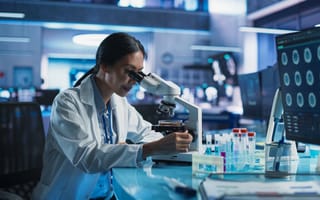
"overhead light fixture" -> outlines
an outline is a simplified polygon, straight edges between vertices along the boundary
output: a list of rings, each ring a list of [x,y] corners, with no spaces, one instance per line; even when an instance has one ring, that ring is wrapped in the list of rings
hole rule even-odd
[[[119,0],[118,2],[118,6],[123,7],[129,7],[131,6],[137,8],[141,8],[145,7],[146,3],[145,1],[147,0]]]
[[[87,54],[71,53],[50,53],[49,52],[48,57],[53,58],[62,58],[79,59],[87,59],[91,60],[95,59],[95,55],[93,54]]]
[[[207,51],[211,51],[228,52],[241,52],[241,48],[239,47],[233,47],[221,46],[217,46],[201,45],[192,45],[191,48],[191,50],[196,50]]]
[[[208,8],[210,13],[220,14],[235,15],[244,15],[247,11],[246,0],[211,0],[209,1],[208,2]]]
[[[79,30],[96,31],[102,31],[106,29],[105,26],[106,25],[91,24],[87,24],[73,23],[69,23],[51,22],[44,22],[43,25],[43,27],[50,29],[72,29]]]
[[[247,15],[247,17],[248,19],[253,21],[264,17],[284,10],[295,5],[297,5],[302,2],[307,1],[305,0],[282,0],[277,3],[271,4],[271,5],[264,8],[258,10],[254,12]]]
[[[87,46],[95,46],[95,47],[99,46],[103,39],[104,39],[109,35],[107,34],[81,34],[73,36],[72,41],[76,44]]]
[[[6,12],[0,12],[0,17],[9,18],[24,18],[25,16],[25,14],[23,13]]]
[[[281,29],[265,28],[249,27],[240,27],[239,30],[241,32],[247,32],[256,33],[273,34],[285,34],[289,33],[298,32],[295,30],[289,30]]]
[[[190,29],[166,28],[149,27],[143,26],[135,26],[113,25],[106,25],[92,24],[70,23],[58,23],[48,22],[44,22],[40,24],[42,24],[44,28],[53,29],[71,29],[85,31],[90,31],[101,32],[106,31],[125,32],[132,33],[137,32],[135,33],[148,32],[170,33],[192,34],[210,35],[210,31],[206,30],[192,30]]]
[[[26,43],[30,42],[30,38],[26,37],[6,37],[0,36],[0,42],[11,42],[22,43]]]

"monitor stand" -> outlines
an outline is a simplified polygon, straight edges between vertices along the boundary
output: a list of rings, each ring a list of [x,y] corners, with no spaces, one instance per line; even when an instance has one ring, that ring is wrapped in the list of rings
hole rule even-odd
[[[282,100],[281,96],[281,92],[279,88],[278,88],[275,93],[274,97],[270,116],[267,130],[266,143],[267,144],[269,144],[273,142],[278,142],[280,141],[275,141],[275,138],[280,138],[284,137],[285,139],[285,129],[283,126],[282,118],[283,110]],[[285,141],[292,144],[291,155],[293,160],[297,160],[299,159],[297,150],[296,143],[295,141],[287,140]]]
[[[281,93],[280,89],[277,89],[274,97],[270,116],[268,126],[266,139],[265,146],[265,150],[268,151],[265,155],[270,155],[275,153],[270,151],[275,151],[278,153],[284,146],[291,148],[287,151],[289,151],[290,158],[289,158],[291,162],[290,164],[293,172],[295,167],[296,169],[299,158],[295,141],[285,139],[285,130],[284,123],[282,119],[283,111],[283,107],[282,102]],[[278,171],[270,171],[266,170],[266,176],[275,177],[282,177],[286,175],[286,173]],[[264,158],[267,159],[269,158]]]

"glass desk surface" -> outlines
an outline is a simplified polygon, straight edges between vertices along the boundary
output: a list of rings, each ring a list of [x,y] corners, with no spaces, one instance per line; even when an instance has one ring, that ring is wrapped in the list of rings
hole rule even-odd
[[[198,187],[202,180],[192,176],[192,170],[191,165],[183,165],[179,164],[175,165],[171,164],[157,164],[150,168],[146,169],[142,168],[117,168],[113,169],[113,183],[115,192],[118,199],[124,199],[128,200],[133,199],[151,199],[155,200],[160,199],[170,199],[179,200],[190,199],[192,200],[201,199],[198,193],[194,196],[186,196],[180,193],[175,192],[172,188],[170,188],[165,180],[167,178],[174,179],[183,184],[198,191]]]
[[[118,199],[124,199],[128,200],[135,199],[151,199],[155,200],[160,199],[167,199],[182,200],[186,199],[197,200],[203,199],[200,194],[199,187],[201,183],[207,177],[216,180],[235,181],[259,181],[272,183],[274,181],[291,181],[295,182],[300,181],[316,181],[320,183],[320,173],[315,171],[316,165],[318,161],[316,157],[300,155],[296,173],[280,178],[273,178],[265,177],[264,168],[259,170],[240,172],[233,172],[217,174],[211,174],[205,177],[196,177],[192,175],[192,168],[191,164],[171,163],[159,163],[152,166],[152,168],[113,168],[113,180],[114,190]],[[165,180],[165,177],[174,179],[187,186],[197,190],[197,195],[190,197],[176,192],[170,188]]]

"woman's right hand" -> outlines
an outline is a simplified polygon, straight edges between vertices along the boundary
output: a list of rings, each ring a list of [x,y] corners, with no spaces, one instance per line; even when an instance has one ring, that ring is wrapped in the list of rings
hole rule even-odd
[[[193,139],[192,135],[187,132],[189,131],[184,131],[186,132],[174,132],[170,134],[169,134],[157,141],[152,142],[144,144],[143,147],[143,158],[145,158],[148,156],[163,154],[172,154],[182,152],[188,152],[191,143]]]

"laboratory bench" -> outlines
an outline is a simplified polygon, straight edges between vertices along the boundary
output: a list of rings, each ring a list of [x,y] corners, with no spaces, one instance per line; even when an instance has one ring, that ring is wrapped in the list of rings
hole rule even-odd
[[[198,187],[202,179],[198,178],[192,176],[192,170],[191,165],[187,164],[179,163],[159,163],[154,165],[150,168],[115,168],[112,170],[113,176],[113,184],[115,193],[119,200],[125,199],[128,200],[145,200],[149,199],[158,200],[156,199],[163,200],[171,199],[178,200],[182,200],[186,199],[195,200],[200,199],[199,192],[194,196],[187,196],[181,193],[178,193],[171,188],[169,186],[165,178],[174,179],[187,186],[197,190]]]
[[[115,194],[120,200],[124,199],[129,200],[138,200],[151,199],[155,200],[160,199],[166,199],[183,200],[187,199],[196,200],[203,200],[199,188],[200,185],[205,179],[210,178],[219,180],[223,179],[231,181],[244,181],[251,180],[268,182],[277,181],[294,181],[307,180],[320,182],[319,171],[316,171],[316,167],[319,161],[317,156],[318,152],[312,156],[305,153],[299,155],[296,172],[284,178],[266,178],[264,172],[264,167],[254,170],[250,170],[239,172],[215,173],[208,174],[204,176],[193,176],[191,163],[177,163],[169,162],[155,163],[152,167],[142,168],[113,168],[113,182]],[[166,179],[173,179],[197,191],[195,196],[187,196],[183,193],[177,192],[168,186]],[[260,149],[260,156],[263,154]]]

